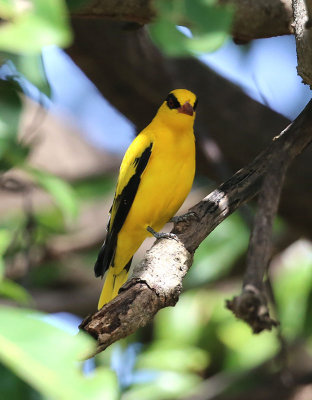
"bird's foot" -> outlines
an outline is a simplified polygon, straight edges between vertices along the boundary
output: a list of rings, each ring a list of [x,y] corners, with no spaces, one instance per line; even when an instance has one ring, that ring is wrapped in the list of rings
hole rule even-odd
[[[178,240],[178,236],[172,233],[156,232],[152,227],[148,226],[147,227],[147,231],[151,233],[156,239],[160,239],[162,238]]]
[[[171,218],[169,222],[176,223],[182,222],[186,222],[190,220],[195,220],[198,222],[200,219],[197,213],[191,211],[179,216],[175,216]]]

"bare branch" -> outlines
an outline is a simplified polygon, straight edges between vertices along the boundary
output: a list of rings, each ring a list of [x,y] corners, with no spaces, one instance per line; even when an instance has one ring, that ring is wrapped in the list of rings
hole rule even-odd
[[[253,230],[251,235],[248,253],[247,254],[247,269],[244,277],[243,286],[253,286],[259,290],[263,290],[263,278],[267,268],[271,256],[272,244],[271,238],[273,222],[278,209],[279,199],[285,176],[286,170],[290,161],[283,153],[275,155],[276,156],[268,166],[267,170],[259,196],[258,205],[258,211],[255,217]]]
[[[289,34],[293,34],[292,21],[292,15],[291,0],[263,0],[259,1],[249,0],[219,0],[219,3],[224,4],[233,4],[236,10],[232,29],[232,34],[235,42],[246,42],[256,38],[263,38]]]
[[[243,289],[241,294],[226,302],[226,306],[238,317],[247,322],[252,328],[254,333],[258,333],[265,329],[270,330],[279,324],[275,320],[271,319],[267,305],[267,301],[263,279],[268,267],[271,256],[272,246],[272,230],[274,219],[278,210],[278,206],[281,192],[285,178],[286,171],[293,157],[286,151],[282,148],[275,156],[268,165],[259,196],[258,203],[258,209],[254,220],[254,224],[250,239],[247,257],[247,266],[243,281]]]
[[[312,12],[308,7],[309,5],[311,8],[311,2],[306,0],[293,0],[294,27],[295,31],[298,64],[297,68],[298,74],[303,78],[303,82],[311,86],[312,84],[312,71],[311,67],[312,63],[312,24],[311,20],[309,16]]]
[[[235,15],[232,32],[234,38],[238,41],[248,41],[252,39],[268,37],[289,34],[293,33],[291,24],[292,18],[291,0],[260,0],[256,1],[252,0],[219,0],[220,4],[231,3],[235,5]],[[125,0],[121,1],[111,0],[94,0],[88,2],[86,5],[74,13],[73,17],[87,18],[110,19],[143,25],[152,22],[156,15],[156,13],[151,0]]]
[[[172,232],[178,235],[179,240],[165,239],[157,240],[140,265],[135,269],[132,279],[122,288],[122,292],[112,301],[82,323],[81,328],[93,335],[98,341],[98,351],[102,351],[113,342],[132,333],[138,328],[147,324],[161,308],[175,304],[182,289],[182,280],[192,263],[192,255],[201,242],[206,238],[211,231],[242,204],[249,200],[259,191],[263,177],[272,161],[281,150],[291,160],[302,151],[312,140],[312,100],[298,118],[272,141],[271,145],[257,157],[246,167],[240,170],[232,177],[191,209],[199,217],[199,221],[192,219],[177,223]]]

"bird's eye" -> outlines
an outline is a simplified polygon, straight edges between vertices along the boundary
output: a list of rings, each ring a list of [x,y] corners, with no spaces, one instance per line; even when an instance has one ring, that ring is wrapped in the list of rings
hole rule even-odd
[[[171,93],[170,93],[167,98],[166,100],[167,104],[167,106],[171,109],[176,109],[182,106],[180,104],[179,102],[175,96]]]
[[[174,102],[172,98],[170,98],[167,102],[168,105],[170,109],[173,109],[174,107]]]
[[[198,98],[196,98],[193,108],[194,112],[195,111],[198,104]]]

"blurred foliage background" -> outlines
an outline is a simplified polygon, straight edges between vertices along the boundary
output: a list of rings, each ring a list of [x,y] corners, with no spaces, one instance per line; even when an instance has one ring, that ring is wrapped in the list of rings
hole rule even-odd
[[[44,57],[47,46],[67,47],[75,40],[69,20],[69,13],[85,1],[40,0],[24,1],[0,0],[0,320],[0,399],[24,400],[45,399],[199,400],[218,399],[282,399],[303,400],[312,398],[312,244],[307,240],[293,241],[294,234],[282,218],[277,221],[274,236],[276,246],[270,269],[271,307],[281,326],[273,331],[253,335],[249,327],[236,319],[225,307],[225,301],[240,291],[253,208],[242,210],[229,217],[204,241],[195,254],[194,264],[185,280],[183,293],[176,307],[162,310],[151,324],[123,341],[116,343],[92,360],[82,361],[95,347],[93,339],[78,331],[79,320],[95,310],[102,282],[93,277],[93,263],[103,238],[121,154],[134,130],[127,121],[128,138],[112,134],[97,146],[86,128],[82,133],[78,122],[79,111],[71,117],[56,107],[55,82],[47,78],[47,69],[58,68]],[[151,38],[167,56],[198,56],[217,49],[228,40],[233,13],[231,7],[221,8],[213,1],[157,1],[158,19],[148,28]],[[216,183],[199,172],[193,190],[182,211],[201,199]],[[108,113],[117,112],[102,106],[96,111],[103,114],[108,126],[98,126],[97,130],[104,133],[122,126],[117,116],[110,119]],[[65,84],[71,76],[62,76],[65,87],[79,105],[83,96],[76,99],[75,88]],[[134,265],[153,241],[148,240],[136,256]],[[122,141],[117,152],[104,144]],[[84,94],[95,105],[94,88]],[[246,45],[240,50],[243,54],[249,51]]]

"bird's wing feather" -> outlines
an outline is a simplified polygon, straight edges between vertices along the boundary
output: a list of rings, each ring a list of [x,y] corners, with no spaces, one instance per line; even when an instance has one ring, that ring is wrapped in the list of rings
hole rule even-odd
[[[136,195],[141,179],[143,173],[151,156],[153,144],[152,140],[145,135],[140,134],[133,142],[126,153],[120,168],[120,172],[113,204],[110,213],[110,219],[107,228],[107,237],[101,249],[96,263],[94,268],[96,276],[104,275],[105,272],[113,262],[117,241],[117,237],[126,219]]]

